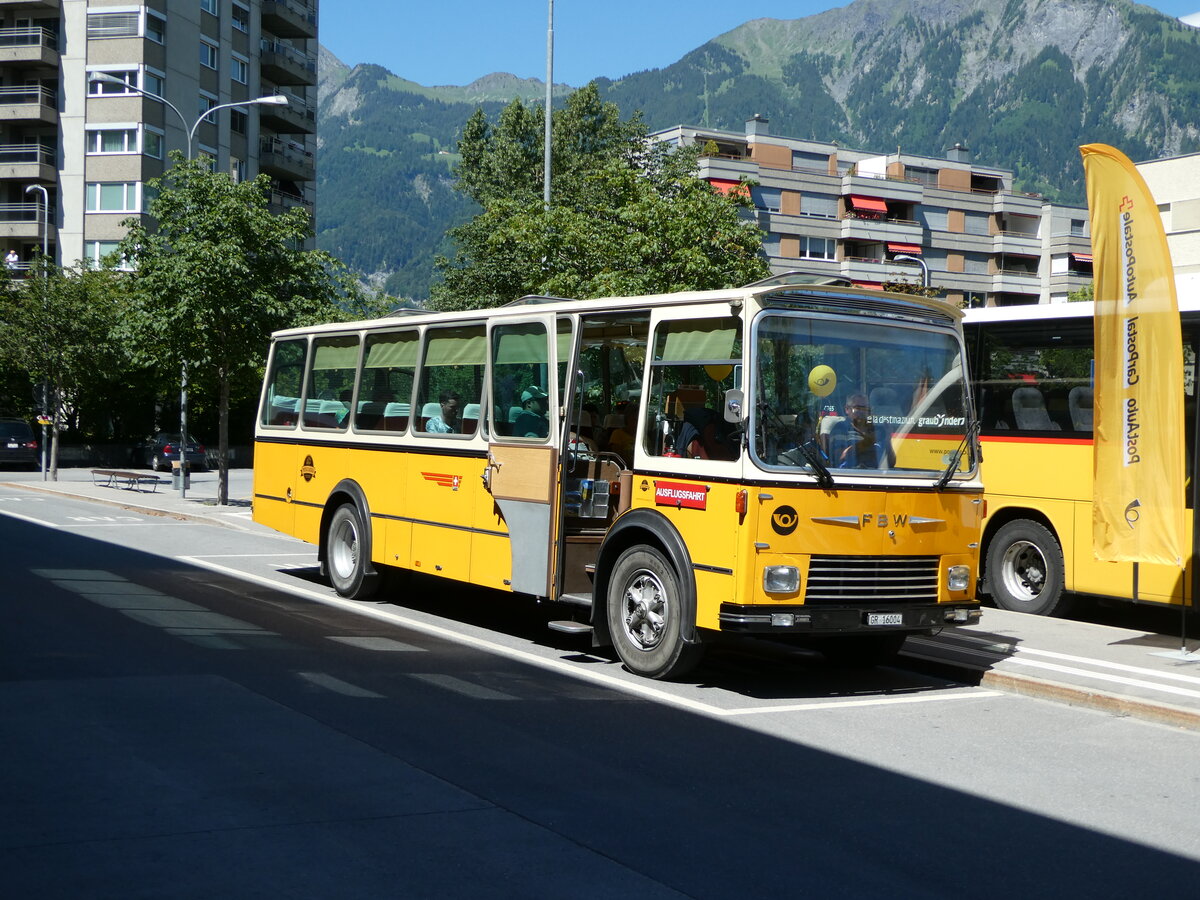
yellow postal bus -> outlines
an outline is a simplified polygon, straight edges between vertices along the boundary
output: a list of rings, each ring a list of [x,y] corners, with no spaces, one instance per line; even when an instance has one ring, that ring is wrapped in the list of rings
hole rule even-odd
[[[256,429],[254,520],[318,545],[322,567],[336,591],[348,598],[367,597],[389,570],[418,572],[557,602],[572,614],[551,627],[592,633],[596,645],[612,645],[630,670],[653,678],[680,675],[696,662],[707,637],[722,631],[808,640],[831,656],[877,661],[897,652],[906,635],[973,621],[982,491],[958,310],[924,298],[777,279],[740,289],[580,301],[531,296],[490,311],[402,314],[371,321],[288,330],[274,334]]]
[[[967,312],[964,327],[970,350],[973,381],[987,467],[988,516],[983,537],[983,588],[1000,608],[1045,615],[1064,614],[1079,594],[1132,599],[1133,564],[1097,561],[1092,548],[1094,313],[1091,301],[1060,304],[975,309]],[[1200,310],[1194,300],[1183,300],[1181,306],[1185,384],[1185,436],[1190,476],[1196,441],[1195,363],[1200,333]],[[1175,567],[1146,564],[1138,566],[1138,601],[1166,605],[1186,604],[1194,593],[1191,564],[1187,574]],[[1188,526],[1194,532],[1195,505],[1191,478],[1187,490]]]

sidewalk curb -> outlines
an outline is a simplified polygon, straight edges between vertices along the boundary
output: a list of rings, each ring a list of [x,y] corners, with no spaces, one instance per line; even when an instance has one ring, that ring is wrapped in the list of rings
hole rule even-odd
[[[201,522],[244,532],[250,530],[238,523],[213,516],[196,513],[186,510],[174,510],[128,502],[117,498],[112,499],[41,486],[37,484],[18,484],[14,486],[37,492],[106,505],[154,516],[169,517],[179,520]],[[122,493],[134,493],[120,488],[111,488]],[[222,509],[214,504],[213,509]],[[233,507],[223,507],[229,509]]]
[[[1126,716],[1200,732],[1200,711],[1138,698],[1101,692],[1086,688],[1004,672],[963,668],[980,676],[979,685],[1002,691],[1088,708],[1118,716]]]

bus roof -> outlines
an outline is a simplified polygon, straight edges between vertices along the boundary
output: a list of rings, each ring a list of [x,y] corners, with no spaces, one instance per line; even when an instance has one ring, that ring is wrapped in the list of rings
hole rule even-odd
[[[733,302],[761,304],[815,298],[834,302],[863,301],[863,310],[874,311],[915,309],[927,315],[957,320],[962,318],[962,311],[946,301],[909,294],[828,284],[757,283],[746,287],[625,297],[611,297],[582,300],[548,297],[528,296],[501,307],[450,312],[403,309],[379,318],[285,329],[274,333],[273,337],[285,337],[305,334],[425,324],[431,322],[477,321],[484,317],[517,317],[546,312],[561,313],[614,312],[650,307]]]
[[[997,307],[973,308],[965,311],[964,325],[1013,322],[1027,322],[1056,319],[1079,318],[1092,318],[1094,314],[1094,303],[1089,301],[1042,304],[1029,304]],[[1179,297],[1178,305],[1181,313],[1192,313],[1200,311],[1200,297],[1195,296]]]

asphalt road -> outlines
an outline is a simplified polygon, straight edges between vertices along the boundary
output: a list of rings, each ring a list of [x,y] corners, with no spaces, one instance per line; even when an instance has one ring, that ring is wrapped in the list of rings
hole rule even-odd
[[[719,648],[690,682],[666,685],[638,680],[579,639],[545,630],[547,612],[521,600],[416,580],[401,595],[366,604],[342,602],[316,579],[313,548],[276,536],[112,509],[65,498],[0,499],[3,627],[0,631],[0,866],[7,896],[71,897],[356,896],[727,896],[906,897],[1123,896],[1188,889],[1200,873],[1200,832],[1194,824],[1200,734],[993,691],[905,669],[840,670],[795,650],[742,642]]]

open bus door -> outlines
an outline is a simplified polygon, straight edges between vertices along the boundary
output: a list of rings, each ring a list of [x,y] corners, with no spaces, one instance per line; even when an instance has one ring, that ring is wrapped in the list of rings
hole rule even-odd
[[[490,385],[489,408],[488,456],[484,481],[506,524],[510,539],[512,591],[550,597],[554,577],[556,528],[558,516],[558,442],[561,426],[555,316],[545,314],[491,322],[488,327]]]

